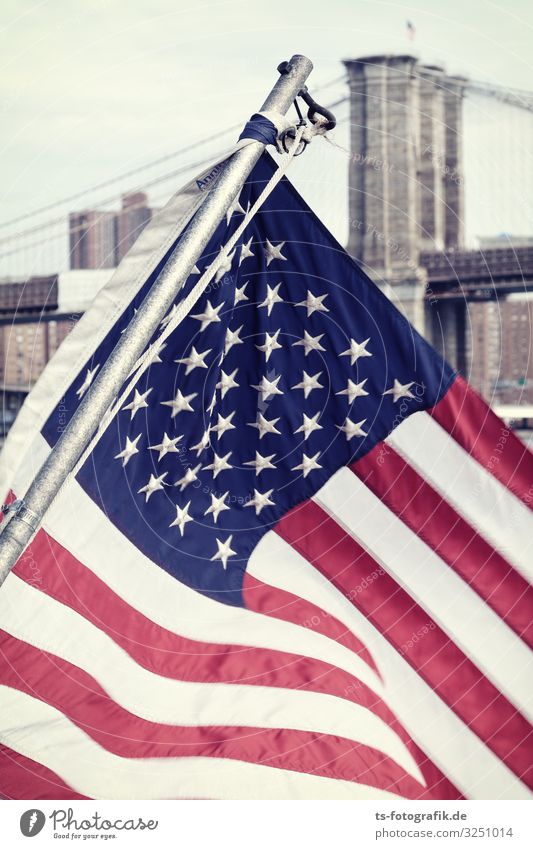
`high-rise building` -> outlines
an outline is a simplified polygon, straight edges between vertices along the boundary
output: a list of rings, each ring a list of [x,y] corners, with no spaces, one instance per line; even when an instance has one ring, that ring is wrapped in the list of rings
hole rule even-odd
[[[117,264],[116,257],[116,214],[112,212],[95,210],[87,210],[79,212],[74,212],[69,214],[69,233],[70,269],[88,269],[111,268]]]
[[[471,363],[470,382],[483,396],[494,403],[505,404],[533,404],[533,300],[526,297],[511,296],[499,302],[470,303],[468,315],[471,327],[471,349],[469,357]]]
[[[152,212],[148,205],[148,200],[146,194],[142,192],[137,192],[122,195],[122,209],[117,213],[116,248],[116,259],[117,265],[129,250],[151,218]]]
[[[70,213],[69,218],[70,269],[97,269],[112,268],[118,265],[152,217],[153,211],[149,206],[146,194],[141,191],[122,195],[122,209],[117,211],[88,210]]]

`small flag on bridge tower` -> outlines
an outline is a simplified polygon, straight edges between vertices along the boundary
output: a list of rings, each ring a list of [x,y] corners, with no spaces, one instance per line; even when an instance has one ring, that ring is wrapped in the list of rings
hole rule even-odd
[[[532,457],[519,441],[421,337],[349,257],[285,178],[250,223],[205,293],[161,346],[153,336],[153,360],[97,442],[82,468],[65,486],[0,594],[2,640],[0,790],[13,798],[299,798],[388,799],[531,798],[531,642]],[[3,459],[6,483],[19,496],[69,420],[145,295],[193,209],[206,176],[176,197],[148,229],[52,361],[11,432]],[[208,245],[164,325],[220,251],[273,174],[273,160],[264,155]]]

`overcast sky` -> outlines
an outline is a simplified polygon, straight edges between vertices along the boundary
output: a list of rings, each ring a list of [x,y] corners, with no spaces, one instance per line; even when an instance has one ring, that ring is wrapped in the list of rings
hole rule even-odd
[[[310,89],[342,74],[341,59],[381,52],[414,52],[423,62],[444,64],[449,72],[533,90],[531,63],[533,6],[529,0],[495,3],[488,0],[418,0],[408,3],[377,0],[267,0],[217,0],[207,3],[179,0],[44,0],[2,0],[0,15],[0,107],[2,114],[1,221],[106,179],[248,117],[271,87],[278,62],[296,52],[308,54],[315,64]],[[467,122],[468,234],[532,230],[531,198],[533,194],[532,140],[533,116],[475,97],[469,104]],[[347,156],[319,141],[314,155],[298,165],[296,181],[332,227],[342,232],[339,198],[344,195]],[[416,26],[415,42],[407,41],[406,19]],[[339,126],[337,140],[346,144],[347,121]],[[327,92],[333,96],[344,90],[341,84]]]

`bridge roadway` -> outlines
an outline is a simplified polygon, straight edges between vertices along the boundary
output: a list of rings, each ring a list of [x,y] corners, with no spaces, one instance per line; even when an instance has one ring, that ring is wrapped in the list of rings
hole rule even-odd
[[[450,250],[446,252],[421,252],[419,265],[426,270],[428,279],[425,299],[442,300],[491,301],[516,293],[528,293],[533,291],[533,246],[514,248],[510,247],[479,250]]]

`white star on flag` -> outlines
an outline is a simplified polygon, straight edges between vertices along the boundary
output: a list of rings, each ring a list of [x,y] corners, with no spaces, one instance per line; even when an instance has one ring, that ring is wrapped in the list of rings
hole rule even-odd
[[[240,202],[240,198],[238,196],[230,206],[227,211],[226,216],[227,225],[229,225],[231,218],[234,213],[245,215],[246,213]]]
[[[126,445],[123,451],[116,455],[115,455],[114,459],[122,459],[123,461],[122,466],[125,467],[131,458],[131,457],[140,452],[137,446],[142,434],[139,434],[134,440],[130,440],[129,437],[126,437]]]
[[[277,349],[281,349],[282,345],[278,342],[278,338],[281,328],[271,335],[267,331],[265,334],[265,341],[263,345],[256,345],[256,348],[264,353],[267,363],[272,352]]]
[[[220,311],[224,305],[224,301],[216,307],[213,307],[210,301],[208,299],[204,313],[190,315],[191,317],[201,322],[200,332],[204,331],[211,323],[221,321],[219,314]]]
[[[246,423],[250,426],[259,429],[259,438],[262,439],[265,434],[269,433],[281,435],[281,432],[274,427],[280,419],[280,417],[271,420],[267,420],[261,413],[258,412],[257,421],[255,422]]]
[[[395,379],[392,387],[384,392],[383,395],[393,395],[393,402],[395,403],[401,398],[406,398],[413,399],[416,397],[408,390],[414,385],[414,381],[408,383],[403,385],[396,379]]]
[[[238,368],[235,368],[233,372],[229,375],[221,369],[220,374],[220,380],[216,385],[216,389],[220,390],[221,394],[221,398],[223,399],[228,391],[233,388],[236,388],[240,385],[236,382],[235,377],[238,372]]]
[[[197,475],[201,468],[201,464],[199,464],[194,468],[189,467],[181,478],[175,482],[174,487],[180,487],[180,491],[184,491],[187,486],[192,483],[198,479]]]
[[[149,449],[155,451],[159,451],[158,462],[168,453],[178,453],[177,443],[183,439],[183,438],[180,434],[174,438],[170,438],[165,431],[161,444],[149,446]]]
[[[357,360],[361,357],[370,357],[373,355],[365,349],[370,340],[370,337],[361,343],[357,343],[354,339],[350,339],[350,347],[345,351],[340,354],[340,356],[350,356],[351,360],[351,365],[354,365]]]
[[[145,493],[145,502],[148,502],[150,497],[155,492],[164,488],[164,480],[168,473],[169,472],[164,472],[161,476],[157,477],[151,474],[148,482],[144,487],[142,487],[138,490],[138,494]]]
[[[88,369],[84,380],[75,393],[78,397],[81,400],[92,383],[95,375],[99,367],[99,364],[92,369]]]
[[[245,259],[255,256],[251,249],[251,245],[252,243],[253,237],[251,236],[247,243],[243,243],[239,259],[239,267]]]
[[[367,377],[364,380],[357,384],[350,379],[347,380],[347,389],[334,393],[337,395],[347,395],[350,405],[357,397],[368,396],[369,392],[365,391],[363,387],[367,380]]]
[[[244,465],[252,466],[255,467],[255,473],[257,477],[260,473],[260,472],[266,469],[276,469],[275,465],[271,462],[275,455],[264,456],[256,451],[255,454],[255,460],[248,461],[244,462]]]
[[[286,242],[281,242],[279,245],[275,246],[267,239],[263,248],[266,260],[267,268],[273,260],[279,260],[286,261],[287,259],[281,252]]]
[[[275,287],[270,287],[267,283],[267,295],[264,301],[258,305],[261,308],[267,308],[267,312],[268,316],[270,316],[274,305],[277,303],[283,303],[283,298],[279,294],[279,290],[282,285],[280,281]]]
[[[193,408],[190,403],[197,395],[199,393],[192,393],[186,396],[182,394],[181,390],[178,390],[174,399],[169,401],[161,402],[162,405],[171,407],[172,411],[171,418],[173,418],[179,413],[183,411],[193,412]]]
[[[235,254],[235,249],[228,255],[225,254],[225,250],[222,246],[218,255],[212,264],[213,265],[217,264],[217,270],[215,274],[215,283],[218,283],[223,278],[225,274],[231,270],[232,264]]]
[[[131,416],[130,420],[132,420],[138,411],[143,408],[147,408],[148,404],[146,401],[147,396],[149,395],[153,387],[151,387],[143,393],[139,393],[137,389],[135,389],[134,394],[134,398],[129,404],[125,405],[122,409],[123,411],[128,410],[131,412]]]
[[[239,344],[243,344],[244,340],[240,338],[240,333],[243,328],[242,324],[237,330],[233,331],[228,327],[226,331],[224,353],[225,355],[230,351],[233,346]]]
[[[209,444],[210,434],[210,428],[208,427],[205,431],[202,437],[198,443],[192,446],[189,450],[198,452],[196,453],[198,458],[202,452],[206,449]]]
[[[316,469],[320,469],[323,467],[317,462],[320,452],[317,452],[313,457],[309,457],[303,453],[302,458],[302,463],[296,466],[290,470],[295,471],[302,470],[304,478],[307,477],[310,472]]]
[[[324,388],[322,384],[320,384],[318,379],[323,372],[319,372],[311,376],[304,371],[303,372],[303,378],[300,383],[293,386],[292,389],[302,389],[304,392],[304,397],[307,399],[311,392],[315,389],[319,389]]]
[[[214,411],[214,409],[216,405],[216,388],[213,394],[212,399],[209,406],[205,409],[210,415],[211,416]]]
[[[153,365],[157,363],[162,363],[162,358],[161,360],[160,354],[167,346],[166,342],[160,340],[156,340],[155,342],[151,344],[147,350],[146,355],[146,361],[150,362]]]
[[[212,513],[214,522],[216,525],[220,512],[231,509],[225,502],[229,494],[229,490],[221,496],[218,497],[211,493],[211,505],[204,513],[204,517]]]
[[[267,377],[262,377],[260,384],[251,386],[259,392],[260,392],[262,401],[266,400],[270,397],[276,395],[284,395],[283,391],[278,388],[278,384],[282,376],[280,375],[271,382]]]
[[[316,337],[312,337],[307,331],[304,331],[304,338],[294,343],[293,342],[293,346],[304,346],[304,355],[306,356],[313,350],[321,351],[325,351],[325,348],[321,346],[320,341],[324,335],[324,334],[317,335]]]
[[[271,489],[264,493],[261,493],[254,488],[254,497],[245,503],[245,507],[254,507],[258,517],[262,509],[269,505],[274,507],[275,502],[269,499],[274,489]]]
[[[356,423],[354,423],[351,419],[347,417],[343,426],[337,425],[338,429],[345,433],[347,441],[348,441],[355,437],[364,437],[368,435],[365,431],[362,430],[362,425],[365,423],[366,419],[364,419]]]
[[[216,479],[218,475],[223,471],[233,468],[233,467],[228,461],[232,453],[230,450],[224,457],[221,457],[214,452],[213,453],[213,461],[211,464],[204,466],[204,470],[208,470],[212,471],[213,475],[213,479]]]
[[[221,560],[225,571],[227,567],[227,562],[230,557],[236,555],[235,551],[231,549],[232,537],[234,535],[230,535],[225,542],[223,542],[217,538],[216,540],[218,549],[217,553],[210,558],[210,561]]]
[[[157,340],[149,346],[141,357],[139,357],[130,371],[128,377],[132,376],[137,370],[142,362],[152,365],[163,362],[160,356],[161,351],[166,347],[167,343],[160,340]]]
[[[211,427],[211,430],[217,433],[218,439],[220,440],[224,433],[228,430],[235,429],[235,425],[231,423],[233,418],[235,415],[235,411],[232,411],[229,416],[223,417],[219,412],[217,425]]]
[[[160,328],[163,329],[171,322],[177,313],[178,309],[177,305],[173,305],[169,313],[164,317],[160,323]]]
[[[306,300],[295,304],[296,306],[305,307],[307,310],[307,317],[309,317],[316,311],[320,311],[329,312],[328,308],[323,305],[323,302],[327,295],[316,296],[312,294],[310,290],[308,290]]]
[[[177,364],[185,364],[186,366],[185,375],[187,375],[196,368],[200,368],[207,369],[208,367],[205,361],[205,357],[210,353],[212,349],[208,349],[201,353],[197,352],[193,345],[190,355],[185,358],[174,360]]]
[[[241,302],[248,301],[249,299],[245,292],[246,289],[249,284],[249,280],[240,287],[236,287],[235,289],[234,302],[234,306]]]
[[[194,521],[193,517],[189,515],[189,509],[191,502],[190,500],[183,509],[176,505],[176,518],[170,523],[169,527],[177,526],[180,530],[180,534],[183,538],[186,522]]]
[[[320,412],[317,412],[312,418],[303,413],[303,424],[294,432],[297,433],[304,432],[304,440],[307,440],[311,433],[317,430],[323,429],[321,425],[318,424],[318,419],[320,415]]]

